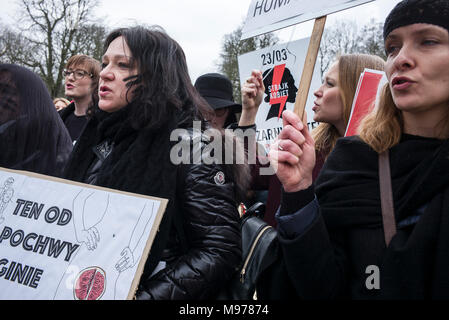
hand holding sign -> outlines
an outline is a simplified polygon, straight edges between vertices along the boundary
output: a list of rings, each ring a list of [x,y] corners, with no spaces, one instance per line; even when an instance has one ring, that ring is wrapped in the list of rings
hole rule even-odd
[[[308,129],[294,112],[287,110],[283,114],[283,124],[284,128],[280,134],[277,141],[270,146],[270,151],[269,156],[271,164],[275,169],[276,173],[286,192],[294,192],[307,189],[312,183],[312,174],[315,163],[315,151],[313,139],[309,133]]]

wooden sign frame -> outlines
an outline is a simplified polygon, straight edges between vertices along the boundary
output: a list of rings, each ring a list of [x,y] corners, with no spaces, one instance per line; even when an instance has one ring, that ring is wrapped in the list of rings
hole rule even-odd
[[[305,108],[315,66],[323,33],[324,31],[327,16],[323,16],[315,20],[314,26],[311,37],[305,62],[295,102],[294,111],[303,121],[307,125],[307,116],[305,113]]]

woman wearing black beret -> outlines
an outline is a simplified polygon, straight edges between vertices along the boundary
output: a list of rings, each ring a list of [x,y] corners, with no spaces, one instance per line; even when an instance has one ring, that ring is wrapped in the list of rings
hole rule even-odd
[[[291,296],[306,299],[449,299],[449,181],[449,2],[445,0],[404,0],[395,7],[386,20],[384,30],[385,49],[388,56],[385,69],[389,82],[385,88],[378,108],[364,120],[359,136],[339,139],[335,148],[328,158],[316,183],[312,185],[312,169],[315,163],[314,142],[298,117],[290,112],[284,112],[284,130],[278,142],[270,151],[271,162],[278,167],[277,174],[283,185],[283,200],[277,217],[285,267]],[[393,208],[388,211],[388,201],[381,205],[380,176],[391,182],[390,203]],[[379,169],[384,167],[378,159],[386,159],[390,172],[380,173]],[[278,281],[271,289],[281,286]]]

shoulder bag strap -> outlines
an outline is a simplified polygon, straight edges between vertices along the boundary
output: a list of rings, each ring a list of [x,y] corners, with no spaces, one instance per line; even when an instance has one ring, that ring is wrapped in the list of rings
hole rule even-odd
[[[384,234],[386,244],[387,248],[392,238],[396,233],[396,225],[394,213],[393,197],[392,193],[391,178],[389,158],[389,150],[379,154],[379,170],[380,190],[381,204]]]

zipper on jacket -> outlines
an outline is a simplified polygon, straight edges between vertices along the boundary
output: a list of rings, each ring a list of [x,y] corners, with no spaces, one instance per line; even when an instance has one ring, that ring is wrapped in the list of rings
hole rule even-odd
[[[255,248],[263,234],[269,229],[273,227],[269,226],[266,226],[260,231],[252,245],[246,259],[240,274],[240,282],[243,283],[244,283],[245,273],[246,275],[246,269],[251,258],[254,252]]]

